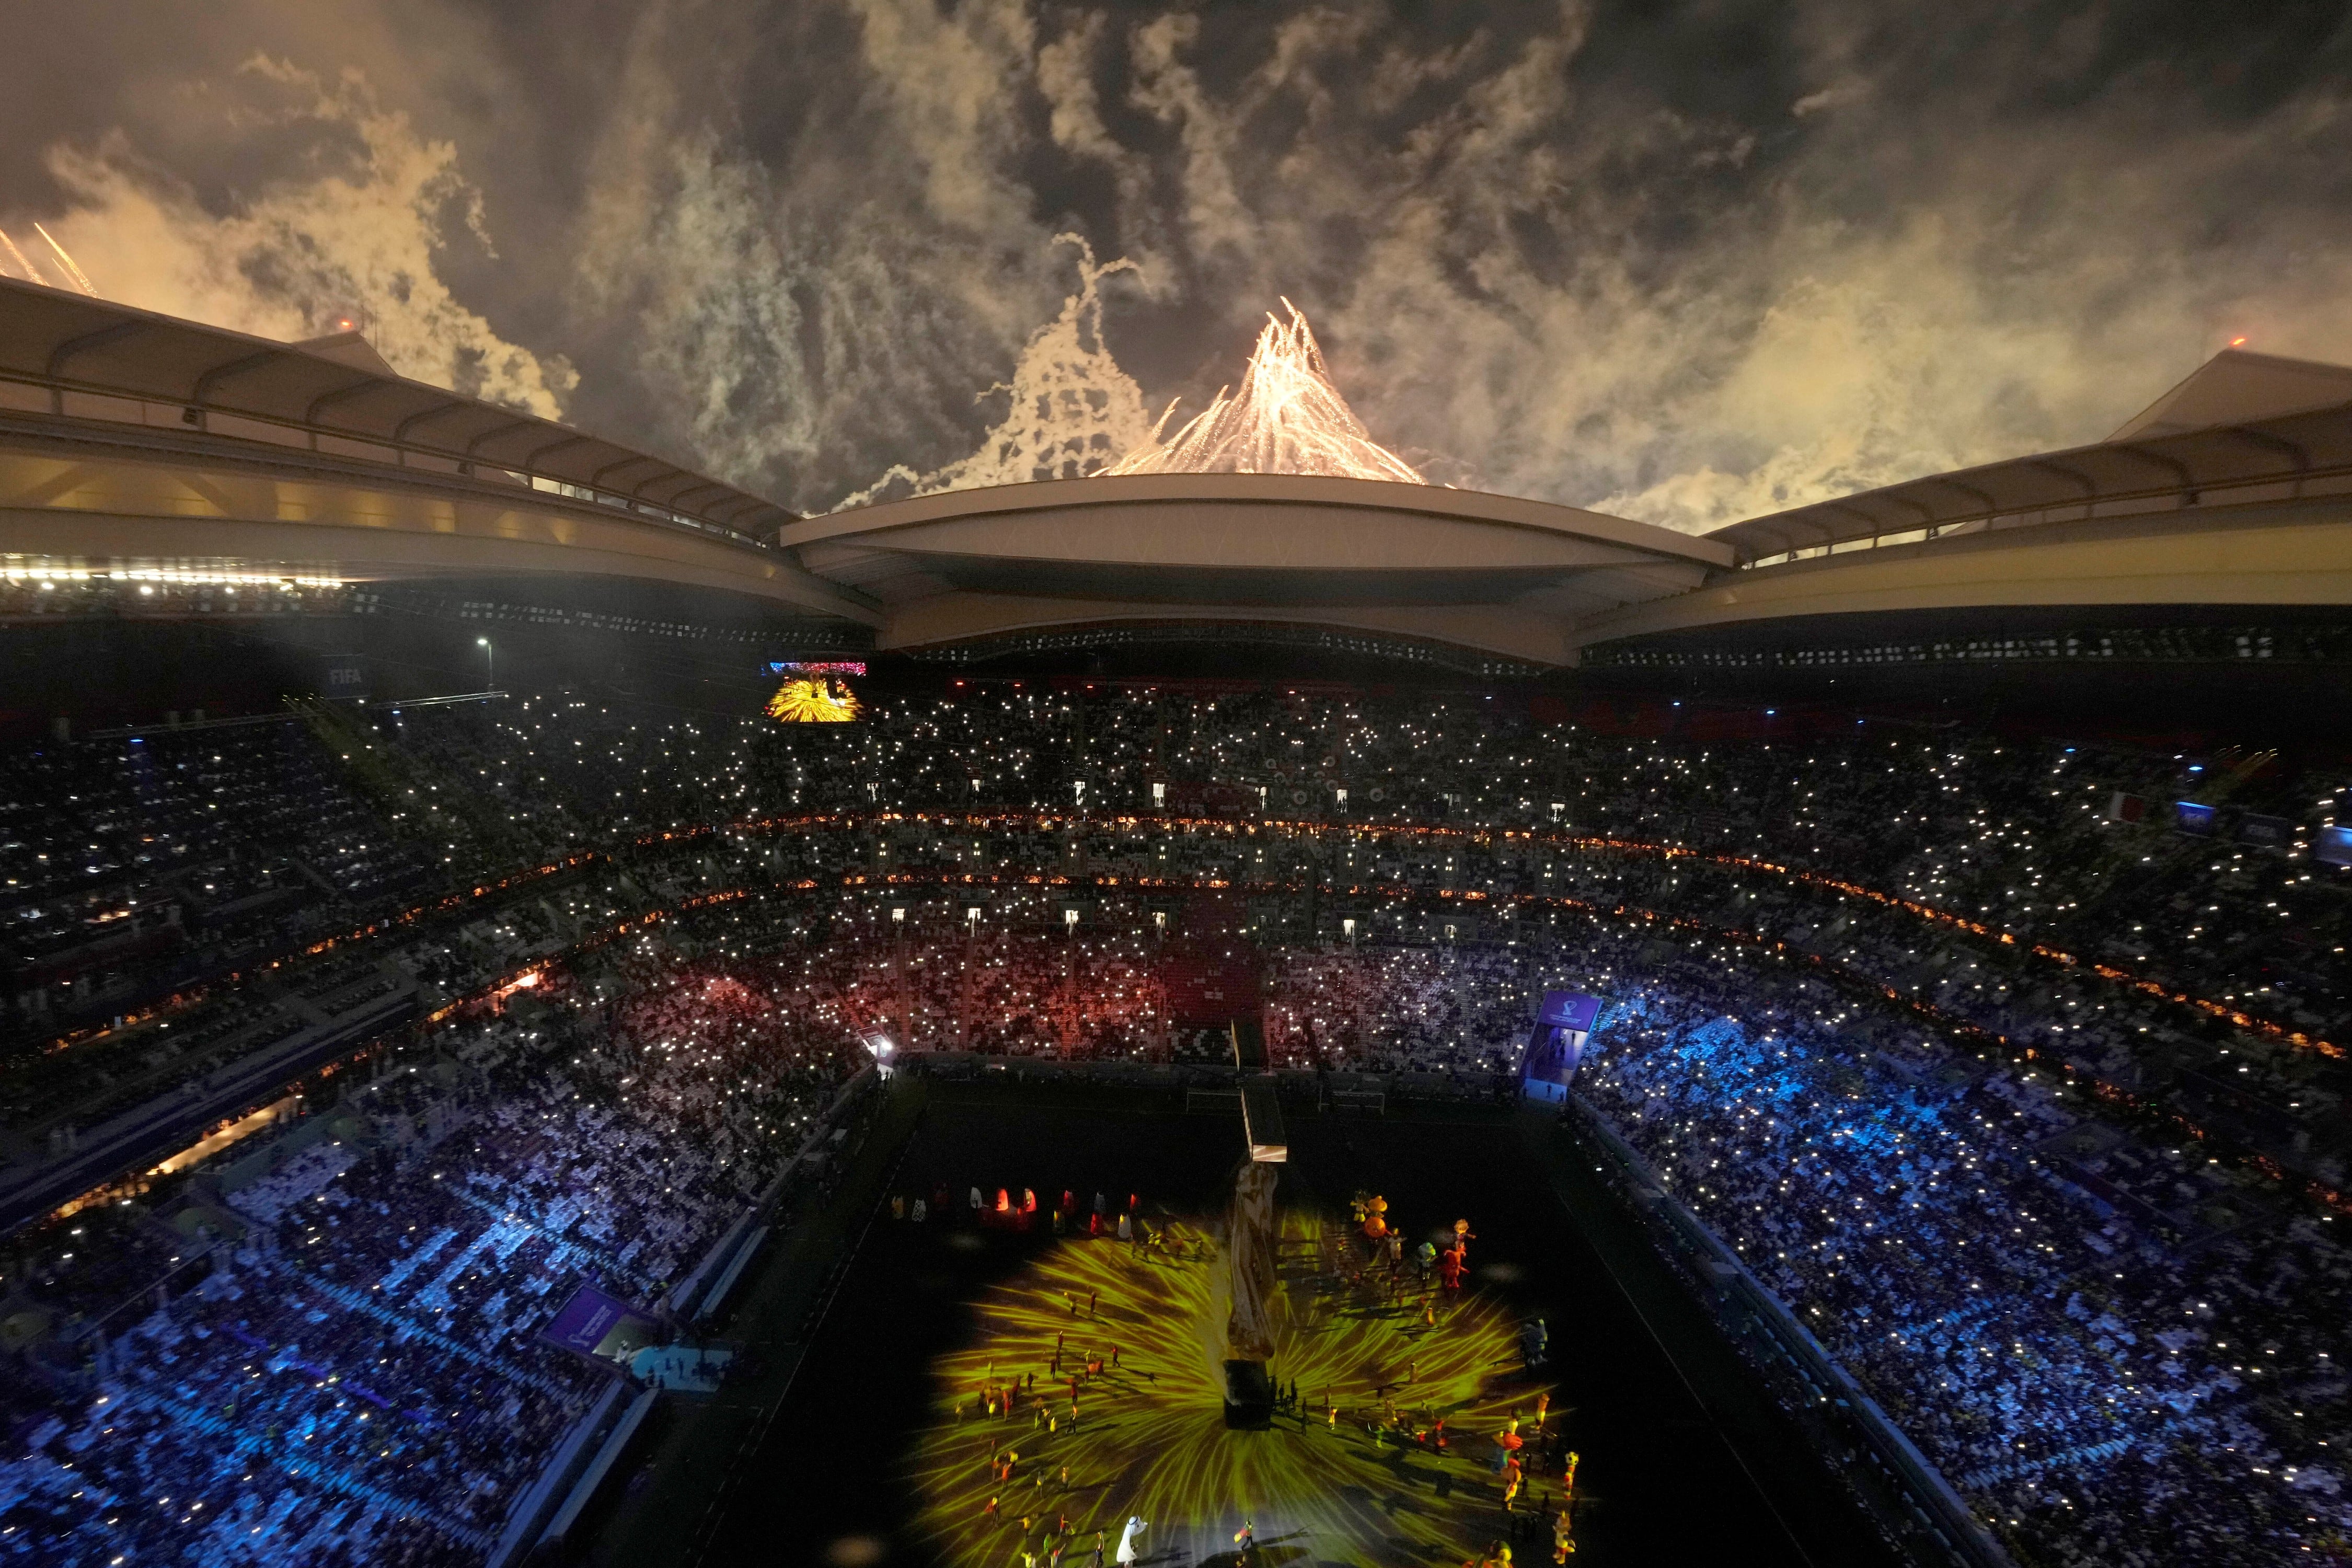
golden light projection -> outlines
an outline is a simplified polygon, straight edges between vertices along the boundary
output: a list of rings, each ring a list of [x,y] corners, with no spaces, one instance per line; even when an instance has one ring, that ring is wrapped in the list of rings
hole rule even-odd
[[[1409,1262],[1395,1284],[1384,1266],[1367,1266],[1365,1244],[1309,1214],[1282,1213],[1268,1367],[1277,1384],[1298,1393],[1265,1430],[1229,1430],[1223,1414],[1227,1293],[1221,1251],[1198,1226],[1173,1222],[1149,1245],[1068,1238],[975,1303],[976,1338],[934,1363],[934,1411],[911,1459],[920,1523],[950,1563],[996,1568],[1066,1545],[1066,1563],[1091,1552],[1098,1530],[1112,1552],[1131,1516],[1148,1521],[1141,1553],[1229,1552],[1244,1520],[1262,1548],[1297,1543],[1316,1560],[1399,1561],[1478,1554],[1508,1527],[1497,1437],[1517,1419],[1529,1468],[1515,1503],[1522,1517],[1538,1510],[1547,1543],[1562,1479],[1535,1460],[1538,1401],[1553,1391],[1519,1374],[1515,1318],[1489,1296],[1427,1289]]]
[[[863,708],[846,681],[827,674],[796,675],[785,680],[766,704],[767,715],[782,722],[845,722],[859,719]]]
[[[1101,471],[1108,475],[1187,472],[1291,473],[1423,483],[1423,476],[1398,456],[1375,442],[1333,384],[1306,318],[1286,298],[1286,321],[1269,314],[1237,391],[1222,390],[1210,406],[1163,440],[1160,434],[1177,406],[1171,403],[1149,441]]]

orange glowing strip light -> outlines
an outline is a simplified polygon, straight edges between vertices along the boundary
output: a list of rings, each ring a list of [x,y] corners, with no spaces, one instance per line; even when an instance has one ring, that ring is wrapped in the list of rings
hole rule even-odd
[[[1096,826],[1133,830],[1147,826],[1255,837],[1260,829],[1312,838],[1334,832],[1362,838],[1405,837],[1482,844],[1520,841],[1561,848],[1696,860],[1735,871],[1761,873],[1865,900],[1925,921],[2021,949],[2063,966],[2087,970],[2105,980],[2232,1024],[2256,1036],[2338,1060],[2346,1056],[2345,1047],[2218,1001],[2182,992],[2130,971],[2017,937],[1977,921],[1851,881],[1751,857],[1702,851],[1658,842],[1534,829],[1503,830],[1402,825],[1349,827],[1281,818],[1244,824],[1229,818],[1139,814],[1090,816],[1067,813],[1001,811],[825,812],[753,817],[646,834],[633,841],[638,847],[690,841],[722,832],[767,832],[846,829],[900,822],[974,828]],[[436,901],[419,905],[340,937],[329,938],[260,967],[271,969],[505,890],[545,876],[608,858],[600,851],[585,851]],[[101,1028],[58,1037],[44,1048],[51,1051],[107,1037],[115,1030]],[[124,1027],[182,1009],[169,1002],[128,1021]],[[191,1006],[208,994],[208,987],[181,994]],[[1439,895],[1481,900],[1485,894],[1467,890]],[[1222,880],[1184,884],[1219,889]],[[214,985],[243,978],[233,972]]]
[[[408,1027],[415,1035],[487,1005],[529,973],[545,973],[606,944],[679,913],[780,892],[814,892],[829,884],[849,889],[877,881],[887,887],[1113,886],[1115,879],[1034,874],[1024,876],[895,873],[877,879],[853,872],[833,879],[805,877],[766,885],[714,890],[647,911],[578,941],[433,1012]],[[1955,1034],[2002,1048],[2034,1065],[2050,1066],[2033,1046],[2015,1047],[2003,1037],[1920,999],[1904,995],[1861,971],[1743,929],[1711,926],[1697,920],[1622,903],[1607,907],[1565,895],[1514,894],[1507,900],[1517,907],[1552,907],[1668,926],[1804,962],[1860,988],[1870,989]],[[2339,1213],[2352,1215],[2352,1198],[2313,1179],[2295,1177],[2263,1154],[2213,1142],[2207,1128],[2062,1060],[2055,1067],[2104,1100],[2166,1121],[2198,1141],[2225,1151],[2232,1160]],[[1303,892],[1305,884],[1286,881],[1241,882],[1136,877],[1129,884],[1139,889],[1238,888],[1246,892]],[[1343,891],[1404,904],[1431,895],[1402,885],[1356,884]],[[757,826],[778,829],[799,822],[847,826],[860,819],[851,814],[817,814],[804,819],[761,818]],[[323,1076],[366,1058],[382,1047],[381,1038],[318,1071]],[[1631,841],[1587,841],[1698,858],[1692,851]],[[984,820],[1036,822],[1060,819],[1036,814],[992,814]],[[124,1188],[115,1182],[74,1200],[67,1211]],[[927,814],[907,816],[881,813],[891,820],[931,820]],[[944,820],[978,823],[982,817],[953,813]],[[1200,826],[1231,828],[1230,823],[1205,819]],[[270,1094],[273,1099],[300,1086],[299,1080]],[[643,842],[670,839],[673,834],[648,835]],[[1475,892],[1460,896],[1475,902],[1486,897]],[[2315,1047],[2334,1054],[2336,1048],[2321,1041]],[[709,829],[696,829],[678,837],[698,837]],[[1889,899],[1888,902],[1912,909],[1906,901]],[[1439,892],[1440,901],[1456,894]]]
[[[1408,837],[1479,844],[1517,841],[1587,852],[1599,851],[1697,861],[1737,871],[1760,873],[1863,899],[1928,921],[2021,949],[2063,966],[2087,970],[2108,981],[2233,1024],[2257,1036],[2339,1060],[2346,1056],[2345,1047],[2224,1003],[2171,989],[2159,981],[2006,932],[1964,916],[1837,878],[1751,857],[1711,852],[1652,841],[1586,835],[1563,830],[1464,828],[1404,824],[1345,827],[1312,821],[1271,818],[1254,821],[1150,814],[1105,815],[1007,811],[881,812],[748,818],[728,826],[730,831],[778,831],[814,826],[860,826],[899,822],[980,828],[1017,826],[1043,830],[1092,826],[1132,830],[1147,826],[1255,837],[1260,830],[1309,839],[1340,832],[1356,838]],[[1467,889],[1438,894],[1478,902],[1488,895]],[[1512,895],[1521,900],[1541,895]]]

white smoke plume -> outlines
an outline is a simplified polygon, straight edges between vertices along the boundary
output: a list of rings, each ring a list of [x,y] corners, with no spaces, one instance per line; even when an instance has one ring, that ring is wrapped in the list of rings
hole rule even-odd
[[[119,41],[145,51],[138,68],[68,30],[97,1],[0,50],[0,83],[25,125],[60,124],[46,165],[0,142],[0,220],[53,283],[68,282],[30,226],[42,219],[106,294],[287,337],[366,304],[402,368],[547,409],[570,378],[554,347],[593,369],[569,416],[810,510],[865,497],[1085,469],[1140,405],[1204,407],[1278,296],[1312,317],[1334,384],[1382,443],[1428,477],[1696,529],[1939,469],[2095,439],[2238,334],[2262,353],[2352,361],[2352,95],[2340,7],[2253,19],[2224,6],[2190,17],[2155,0],[2006,0],[1998,27],[1822,0],[1727,7],[1203,6],[1166,0],[1081,9],[1038,0],[646,0],[601,30],[437,0],[230,1],[231,23],[149,7]],[[1071,285],[1063,231],[1132,262],[1057,348]],[[1098,408],[1012,397],[1061,363],[1108,400]],[[192,128],[234,115],[255,128],[244,141]],[[478,226],[487,207],[508,242],[493,263]],[[215,68],[258,47],[270,52],[224,83]]]
[[[896,464],[875,484],[845,499],[836,510],[940,491],[1092,476],[1150,443],[1154,430],[1137,383],[1118,365],[1103,341],[1100,280],[1133,268],[1125,258],[1097,265],[1090,246],[1081,237],[1065,233],[1055,241],[1076,248],[1080,291],[1066,298],[1057,317],[1034,332],[1015,365],[1010,383],[997,383],[982,395],[1004,395],[1007,410],[972,454],[927,474]]]
[[[123,133],[48,149],[48,169],[72,205],[53,225],[61,254],[68,247],[83,259],[93,292],[121,302],[283,341],[319,335],[336,315],[362,310],[372,321],[373,345],[401,374],[553,418],[577,377],[561,356],[538,354],[501,338],[483,317],[456,300],[436,266],[455,228],[478,246],[489,247],[480,195],[460,172],[453,145],[419,137],[406,114],[380,106],[364,76],[353,69],[331,82],[286,62],[256,57],[240,75],[270,100],[236,109],[249,129],[312,135],[331,173],[275,180],[221,213],[205,209],[190,187],[146,160]],[[348,143],[356,155],[333,156]]]

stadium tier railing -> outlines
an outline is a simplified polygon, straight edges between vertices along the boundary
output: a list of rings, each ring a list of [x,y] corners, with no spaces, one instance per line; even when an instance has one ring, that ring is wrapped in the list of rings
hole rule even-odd
[[[1799,1413],[1832,1454],[1841,1447],[1867,1458],[1903,1500],[1892,1519],[1884,1506],[1873,1510],[1915,1561],[1969,1568],[2016,1568],[2015,1563],[1937,1469],[1775,1295],[1752,1275],[1742,1260],[1660,1183],[1640,1154],[1572,1091],[1560,1115],[1560,1124],[1587,1152],[1597,1153],[1616,1168],[1612,1181],[1661,1251],[1691,1280],[1728,1338],[1762,1359],[1769,1381],[1800,1385]]]
[[[12,1229],[105,1184],[147,1167],[188,1142],[194,1130],[213,1126],[251,1110],[262,1096],[405,1022],[416,1011],[419,990],[412,984],[366,1001],[360,1009],[339,1016],[327,1016],[207,1076],[168,1088],[89,1128],[76,1129],[61,1148],[18,1166],[0,1166],[0,1227]]]
[[[536,1541],[539,1548],[557,1548],[562,1544],[614,1472],[621,1458],[653,1409],[662,1391],[658,1385],[646,1387],[635,1395],[570,1490],[562,1506]]]
[[[663,1297],[661,1310],[680,1323],[702,1321],[716,1312],[770,1232],[769,1220],[792,1180],[810,1168],[812,1157],[822,1152],[845,1112],[854,1107],[879,1080],[878,1069],[869,1065],[844,1081],[814,1121],[799,1150],[708,1249],[695,1268]]]
[[[499,1542],[488,1559],[487,1568],[507,1568],[534,1547],[551,1513],[567,1496],[594,1451],[591,1447],[611,1429],[628,1393],[627,1381],[616,1376],[607,1385],[602,1394],[576,1422],[533,1486],[521,1496],[511,1510]]]

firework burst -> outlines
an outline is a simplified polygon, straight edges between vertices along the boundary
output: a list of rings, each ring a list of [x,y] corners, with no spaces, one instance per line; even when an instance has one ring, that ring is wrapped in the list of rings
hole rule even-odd
[[[1163,440],[1160,434],[1176,407],[1171,404],[1148,442],[1102,471],[1109,475],[1179,472],[1294,473],[1417,483],[1427,482],[1411,465],[1374,441],[1332,383],[1307,319],[1286,299],[1288,321],[1268,315],[1237,392],[1221,391],[1210,406]]]
[[[951,1563],[999,1568],[1032,1550],[1043,1560],[1066,1519],[1073,1553],[1088,1550],[1098,1530],[1113,1543],[1130,1514],[1150,1521],[1151,1556],[1180,1548],[1192,1562],[1223,1547],[1245,1517],[1262,1544],[1295,1541],[1323,1559],[1421,1562],[1433,1552],[1474,1550],[1505,1524],[1496,1436],[1549,1391],[1517,1377],[1516,1321],[1502,1305],[1480,1294],[1433,1300],[1409,1268],[1401,1286],[1364,1259],[1363,1245],[1307,1214],[1283,1215],[1270,1373],[1299,1397],[1266,1431],[1231,1431],[1223,1422],[1225,1306],[1223,1254],[1198,1226],[1172,1222],[1151,1247],[1085,1239],[1066,1240],[978,1302],[975,1341],[934,1363],[936,1412],[911,1460],[922,1524]]]

